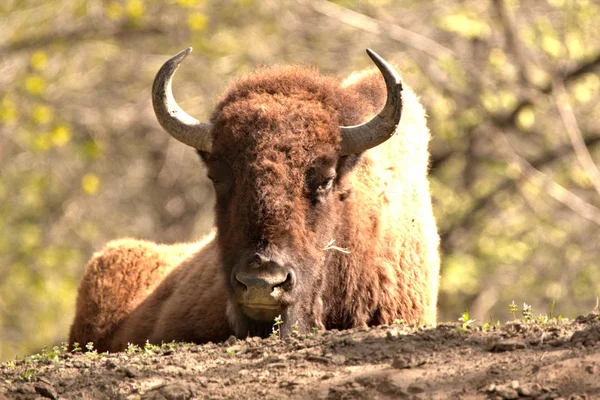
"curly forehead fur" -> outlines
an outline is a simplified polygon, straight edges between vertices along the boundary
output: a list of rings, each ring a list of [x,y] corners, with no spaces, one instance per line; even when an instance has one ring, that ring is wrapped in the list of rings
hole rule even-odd
[[[365,112],[365,102],[360,100],[358,93],[341,89],[340,81],[334,78],[321,75],[316,69],[297,66],[275,66],[260,68],[252,74],[235,82],[219,102],[213,114],[215,152],[227,152],[227,154],[247,154],[248,147],[255,147],[261,151],[267,148],[291,152],[291,146],[307,150],[313,150],[316,143],[338,146],[340,140],[338,126],[359,124]],[[260,146],[265,140],[269,140],[269,146]]]

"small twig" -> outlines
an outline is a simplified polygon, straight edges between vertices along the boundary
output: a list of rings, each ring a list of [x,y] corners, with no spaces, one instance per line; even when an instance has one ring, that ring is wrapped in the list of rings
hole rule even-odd
[[[336,250],[346,254],[350,254],[350,251],[344,248],[338,247],[339,246],[334,246],[333,244],[335,241],[335,239],[331,239],[329,242],[322,250],[326,251],[329,250]]]
[[[0,46],[0,53],[6,54],[20,51],[22,52],[37,48],[42,48],[56,42],[65,41],[71,44],[75,42],[94,39],[103,39],[110,38],[131,40],[135,36],[158,35],[165,34],[166,29],[160,26],[147,26],[139,28],[132,27],[126,24],[120,24],[122,25],[99,28],[90,25],[49,33],[42,35],[33,35],[11,43],[5,43]]]
[[[455,56],[454,52],[435,41],[431,39],[401,27],[395,24],[387,23],[365,15],[325,0],[297,0],[301,3],[309,6],[317,12],[340,21],[346,24],[371,33],[377,35],[385,35],[394,40],[402,43],[417,50],[422,51],[436,58],[447,55]]]
[[[600,171],[594,162],[584,142],[583,136],[580,130],[575,116],[570,103],[562,80],[554,79],[553,84],[553,97],[561,119],[570,142],[574,150],[580,164],[588,176],[597,193],[600,195]]]

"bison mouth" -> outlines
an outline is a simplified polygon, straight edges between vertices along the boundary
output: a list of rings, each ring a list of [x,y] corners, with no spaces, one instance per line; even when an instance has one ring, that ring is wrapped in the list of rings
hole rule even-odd
[[[276,326],[276,322],[281,321],[277,325],[277,330],[282,336],[286,336],[295,329],[291,326],[296,322],[296,313],[293,306],[276,305],[272,303],[264,304],[255,303],[243,304],[230,299],[227,308],[227,316],[236,336],[241,339],[258,336],[259,337],[266,338],[273,334]]]
[[[248,303],[240,304],[243,313],[248,317],[254,320],[263,321],[274,321],[275,318],[280,315],[285,311],[285,307],[275,304],[266,304]]]

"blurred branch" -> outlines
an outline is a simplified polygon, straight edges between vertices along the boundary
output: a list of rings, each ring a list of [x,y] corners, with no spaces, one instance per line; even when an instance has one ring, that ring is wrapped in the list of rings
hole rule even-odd
[[[109,27],[105,26],[99,27],[90,25],[83,27],[57,32],[30,37],[0,46],[0,53],[5,54],[20,51],[26,51],[35,48],[44,47],[57,42],[64,42],[71,43],[85,40],[109,38],[130,38],[133,36],[158,35],[167,33],[161,26],[147,26],[140,28],[136,28],[124,22],[123,24]]]
[[[520,156],[516,152],[506,137],[503,132],[498,132],[498,135],[492,135],[493,140],[497,143],[499,148],[504,148],[507,155],[511,162],[519,171],[523,176],[535,184],[545,189],[549,195],[579,215],[600,226],[600,209],[599,209],[583,200],[554,181]]]
[[[445,230],[440,232],[443,239],[442,244],[442,248],[446,253],[449,249],[451,236],[453,232],[457,232],[464,229],[468,229],[477,222],[475,214],[486,208],[494,205],[493,201],[496,195],[505,191],[516,187],[516,181],[511,178],[506,178],[489,191],[489,193],[475,200],[471,208],[463,214],[461,218]],[[533,168],[538,169],[559,159],[571,153],[573,148],[569,145],[564,145],[551,152],[549,152],[530,162],[528,162]],[[583,141],[587,148],[591,148],[600,145],[600,132],[590,136]]]
[[[507,8],[504,0],[492,0],[493,3],[500,18],[501,23],[503,26],[508,44],[509,49],[513,54],[520,71],[521,80],[524,82],[530,82],[529,77],[527,64],[522,45],[517,32],[514,21]]]
[[[579,162],[587,174],[597,193],[600,195],[600,172],[594,162],[585,144],[575,116],[570,103],[563,83],[559,80],[554,80],[553,85],[554,100],[569,139]]]
[[[391,39],[402,43],[419,51],[424,52],[436,58],[448,55],[456,56],[454,52],[431,39],[401,27],[395,24],[387,23],[357,12],[325,0],[297,0],[302,4],[307,5],[317,12],[351,26],[371,33],[377,35],[383,35],[387,36]]]
[[[562,75],[562,81],[565,85],[576,79],[585,73],[596,72],[600,67],[600,53],[590,60],[579,65],[568,72]],[[504,128],[514,126],[517,117],[522,110],[526,107],[533,105],[533,100],[530,98],[523,98],[519,102],[512,111],[502,116],[492,116],[494,123],[500,128]],[[541,93],[546,94],[550,94],[553,88],[552,81],[540,90]]]

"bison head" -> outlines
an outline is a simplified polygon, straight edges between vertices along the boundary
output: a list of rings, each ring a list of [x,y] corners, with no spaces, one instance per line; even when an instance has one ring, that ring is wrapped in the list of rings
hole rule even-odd
[[[181,62],[190,52],[188,48],[167,61],[157,74],[153,88],[153,106],[158,119],[165,130],[178,140],[197,149],[206,164],[216,192],[216,223],[223,266],[229,291],[228,317],[238,337],[270,334],[275,316],[282,315],[284,334],[296,321],[301,328],[323,327],[324,295],[331,288],[336,266],[344,265],[340,254],[324,250],[333,238],[343,246],[345,200],[351,191],[343,178],[356,164],[361,153],[385,141],[393,135],[400,119],[402,107],[400,78],[388,63],[372,51],[367,52],[381,72],[387,86],[387,101],[381,112],[367,122],[360,124],[365,114],[365,102],[354,92],[342,89],[336,80],[319,75],[316,71],[298,67],[266,68],[235,83],[218,104],[209,123],[199,122],[180,108],[174,100],[171,88],[172,76]]]

